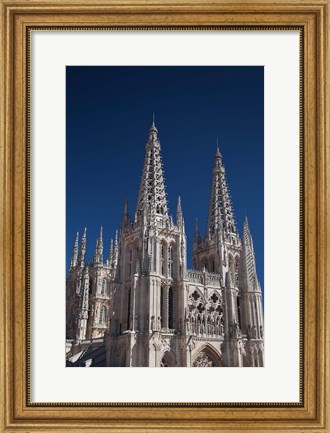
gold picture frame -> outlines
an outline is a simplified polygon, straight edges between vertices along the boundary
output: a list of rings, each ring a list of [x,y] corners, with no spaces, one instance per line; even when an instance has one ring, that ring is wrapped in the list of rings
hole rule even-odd
[[[327,78],[329,73],[329,0],[256,1],[252,0],[187,0],[183,2],[176,0],[73,0],[5,1],[1,0],[2,23],[1,102],[1,207],[3,214],[1,220],[2,250],[0,255],[2,282],[0,315],[1,325],[0,382],[1,429],[5,432],[14,431],[101,431],[122,432],[126,431],[161,432],[170,431],[231,432],[235,431],[318,432],[330,432],[329,363],[329,307],[327,300],[329,285],[329,241],[327,205],[329,198],[328,178],[329,172],[329,86]],[[29,153],[29,73],[27,61],[29,49],[29,31],[34,28],[78,29],[115,27],[146,28],[167,26],[179,28],[217,27],[257,29],[278,28],[295,28],[301,31],[303,70],[301,92],[301,139],[304,143],[303,165],[304,179],[304,191],[302,215],[304,268],[300,272],[305,285],[302,292],[301,351],[301,401],[296,404],[237,403],[233,404],[180,403],[162,404],[152,403],[118,404],[30,403],[29,339],[29,324],[30,298],[27,294],[30,276],[29,250],[30,246],[28,177],[30,168]]]

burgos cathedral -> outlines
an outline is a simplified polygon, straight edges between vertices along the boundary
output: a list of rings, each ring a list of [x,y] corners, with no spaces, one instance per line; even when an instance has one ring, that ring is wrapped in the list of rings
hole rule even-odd
[[[201,238],[197,222],[193,244],[193,269],[187,269],[185,226],[180,196],[178,199],[175,224],[168,211],[158,131],[153,121],[146,146],[146,153],[136,210],[133,220],[129,215],[127,201],[125,205],[120,230],[111,244],[108,258],[104,262],[102,228],[96,243],[93,261],[86,263],[86,228],[79,243],[78,233],[75,241],[67,279],[66,300],[66,327],[67,331],[66,352],[67,366],[78,367],[106,366],[111,367],[260,367],[264,366],[263,314],[262,291],[257,277],[254,250],[247,219],[245,217],[242,240],[237,230],[222,158],[218,148],[215,155],[206,235]]]

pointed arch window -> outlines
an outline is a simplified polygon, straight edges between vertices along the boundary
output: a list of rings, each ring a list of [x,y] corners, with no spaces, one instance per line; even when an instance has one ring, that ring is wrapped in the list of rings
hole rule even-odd
[[[174,329],[174,297],[173,288],[171,287],[163,287],[162,285],[161,290],[160,308],[161,314],[161,324],[162,328],[169,329]]]
[[[107,309],[105,305],[101,306],[100,310],[99,319],[99,323],[103,325],[106,324],[107,313]]]
[[[239,259],[237,256],[235,259],[235,283],[237,287],[239,284],[239,265],[238,263]]]
[[[161,326],[164,327],[165,316],[164,303],[165,290],[163,286],[162,285],[161,290],[160,304],[161,320]]]
[[[161,275],[165,275],[165,246],[162,242],[161,247]]]
[[[208,266],[207,259],[206,257],[202,257],[201,260],[202,271],[204,269],[207,271]]]
[[[101,295],[107,296],[108,294],[108,280],[105,278],[103,278],[102,283]]]
[[[173,247],[174,246],[170,245],[168,251],[168,275],[173,278],[174,273],[173,269],[174,263],[174,258]]]
[[[89,294],[91,295],[93,288],[92,279],[90,279],[88,280]]]
[[[174,303],[173,288],[171,287],[169,288],[168,299],[168,320],[169,328],[172,329],[174,328]]]
[[[240,298],[238,295],[236,299],[237,307],[237,311],[238,323],[241,330],[241,311],[240,302]]]

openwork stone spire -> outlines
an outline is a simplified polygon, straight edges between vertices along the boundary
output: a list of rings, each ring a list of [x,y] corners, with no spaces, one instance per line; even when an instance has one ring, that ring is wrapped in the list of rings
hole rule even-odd
[[[72,254],[70,265],[70,269],[76,266],[77,266],[78,258],[78,252],[79,248],[78,244],[79,240],[79,233],[77,232],[73,249]]]
[[[101,226],[100,230],[100,234],[98,239],[97,239],[95,251],[94,256],[94,263],[97,264],[103,264],[103,230]]]
[[[125,201],[123,215],[123,220],[129,220],[128,202],[128,200],[126,197]]]
[[[144,218],[152,218],[156,215],[162,215],[168,217],[168,212],[164,178],[162,164],[160,142],[158,136],[158,131],[154,122],[153,123],[149,131],[149,138],[146,147],[146,152],[142,178],[141,180],[140,189],[136,212],[136,220],[140,221]]]
[[[78,262],[80,266],[84,266],[85,257],[86,253],[86,236],[87,230],[85,227],[81,242],[78,259]]]
[[[113,264],[114,268],[116,268],[118,263],[119,253],[119,243],[118,234],[118,230],[116,230],[115,236],[115,240],[113,252]]]
[[[111,268],[113,268],[113,263],[114,251],[114,247],[113,240],[111,237],[109,252],[108,261],[110,269]]]
[[[201,241],[200,233],[199,231],[199,227],[198,218],[196,218],[195,221],[195,231],[193,245],[193,249],[194,253],[196,252]],[[193,264],[194,268],[197,268],[197,266],[195,254],[193,254]]]
[[[177,223],[179,227],[182,227],[184,223],[183,216],[181,201],[181,197],[179,196],[178,195],[177,210],[176,214],[177,218]]]
[[[244,263],[246,270],[247,286],[247,290],[252,291],[261,291],[260,285],[258,281],[256,270],[255,257],[252,237],[249,228],[248,221],[247,217],[245,217],[243,233],[243,245],[244,259],[245,263]]]
[[[237,234],[236,226],[232,204],[228,186],[227,183],[224,166],[222,162],[222,157],[218,147],[215,156],[215,162],[213,170],[212,185],[211,195],[208,220],[208,233],[211,235],[217,231],[222,230],[226,234],[234,233]]]

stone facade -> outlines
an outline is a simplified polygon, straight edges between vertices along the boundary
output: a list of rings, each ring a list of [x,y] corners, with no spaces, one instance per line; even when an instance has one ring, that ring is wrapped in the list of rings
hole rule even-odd
[[[262,292],[257,277],[254,250],[247,219],[245,218],[242,241],[238,234],[221,154],[217,148],[212,176],[212,187],[206,237],[200,237],[197,220],[193,248],[193,270],[187,270],[185,226],[180,196],[178,200],[175,224],[168,211],[158,130],[153,122],[146,147],[146,153],[135,217],[131,220],[126,201],[120,229],[110,247],[109,257],[104,262],[102,227],[96,245],[94,258],[91,263],[85,263],[86,245],[86,229],[79,244],[78,233],[75,241],[67,283],[67,359],[70,366],[157,367],[172,367],[263,366],[263,319]],[[96,353],[101,362],[95,363]]]

